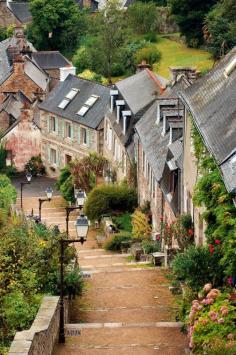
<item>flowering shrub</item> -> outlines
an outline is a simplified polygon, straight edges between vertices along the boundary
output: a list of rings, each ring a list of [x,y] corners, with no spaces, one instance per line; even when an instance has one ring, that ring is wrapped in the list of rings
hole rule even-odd
[[[235,315],[236,307],[231,304],[229,299],[229,295],[225,293],[221,293],[218,289],[213,289],[211,284],[206,284],[203,289],[198,295],[198,299],[193,300],[189,315],[188,316],[188,328],[189,346],[196,354],[207,354],[207,352],[213,350],[219,340],[227,347],[229,343],[233,343],[236,338]]]
[[[165,244],[171,247],[173,239],[175,239],[178,243],[180,250],[184,250],[185,249],[192,244],[193,244],[194,238],[194,233],[191,215],[187,214],[184,214],[179,217],[178,217],[176,221],[169,224],[163,220],[162,216],[161,219],[162,234],[165,241]]]

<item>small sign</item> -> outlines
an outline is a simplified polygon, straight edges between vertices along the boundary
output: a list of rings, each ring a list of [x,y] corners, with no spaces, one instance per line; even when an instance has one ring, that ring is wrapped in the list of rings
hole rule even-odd
[[[65,329],[65,336],[76,336],[81,335],[81,331],[78,329]]]
[[[91,276],[92,276],[90,272],[84,271],[82,271],[81,274],[83,278],[91,278]]]

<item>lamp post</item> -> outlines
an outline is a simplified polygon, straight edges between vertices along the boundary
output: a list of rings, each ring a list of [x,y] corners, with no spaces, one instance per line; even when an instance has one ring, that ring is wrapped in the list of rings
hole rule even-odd
[[[85,202],[86,196],[86,192],[80,189],[76,192],[75,191],[76,206],[67,206],[66,209],[66,234],[69,235],[69,216],[71,212],[77,209],[82,210],[83,207]]]
[[[65,239],[61,238],[60,241],[60,320],[59,339],[59,343],[65,343],[64,317],[64,256],[65,246],[71,244],[69,243],[79,242],[82,244],[86,241],[89,227],[89,222],[87,218],[87,217],[82,214],[77,218],[75,225],[76,227],[77,238],[75,239]]]
[[[47,197],[48,198],[44,199],[39,198],[39,219],[41,222],[41,216],[42,204],[47,201],[50,202],[52,198],[53,192],[52,188],[50,187],[48,187],[45,192],[46,192]]]
[[[23,193],[22,195],[23,191],[23,186],[27,184],[30,184],[31,183],[31,179],[32,177],[31,173],[27,172],[26,175],[27,182],[21,182],[21,210],[23,207]]]

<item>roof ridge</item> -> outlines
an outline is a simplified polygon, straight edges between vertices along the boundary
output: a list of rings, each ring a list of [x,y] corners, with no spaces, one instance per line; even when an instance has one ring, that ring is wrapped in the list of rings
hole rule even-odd
[[[163,87],[160,82],[158,78],[155,76],[154,72],[153,72],[146,68],[145,70],[148,74],[151,79],[156,83],[159,88],[161,92],[160,92],[161,94],[165,91],[166,87]]]

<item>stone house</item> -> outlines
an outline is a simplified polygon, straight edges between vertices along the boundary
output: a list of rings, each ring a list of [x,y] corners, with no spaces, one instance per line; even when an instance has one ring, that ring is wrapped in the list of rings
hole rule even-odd
[[[51,91],[46,100],[39,105],[40,113],[40,125],[42,136],[42,158],[45,165],[50,176],[58,176],[61,168],[75,158],[81,158],[89,154],[89,152],[95,152],[102,153],[103,149],[103,133],[104,135],[103,123],[105,114],[108,108],[110,96],[108,87],[98,83],[83,79],[71,74],[70,74]]]
[[[19,1],[21,2],[6,0],[1,0],[0,3],[0,25],[4,27],[7,27],[14,24],[18,26],[19,25],[26,24],[30,22],[31,22],[32,18],[29,7],[29,2],[25,2]]]
[[[7,152],[7,157],[6,161],[7,165],[14,165],[18,171],[23,171],[25,164],[29,161],[32,156],[36,156],[41,154],[41,133],[39,128],[34,120],[34,110],[32,109],[32,105],[25,103],[23,107],[20,109],[20,113],[18,118],[7,128],[1,136],[1,140],[4,144]]]
[[[161,219],[163,218],[168,223],[173,222],[180,213],[181,203],[181,184],[183,144],[182,140],[183,134],[183,128],[184,108],[177,95],[177,91],[183,86],[188,85],[188,81],[182,76],[172,87],[168,87],[162,95],[158,97],[146,113],[142,117],[135,127],[136,132],[135,141],[137,160],[138,194],[139,204],[143,205],[146,201],[150,201],[150,207],[152,215],[153,234],[160,234],[161,230]]]
[[[192,199],[194,186],[199,177],[191,134],[192,120],[199,132],[208,151],[214,158],[220,169],[226,187],[228,191],[232,196],[236,196],[236,92],[235,88],[236,82],[236,47],[235,47],[204,77],[198,80],[190,87],[180,92],[180,96],[186,108],[184,146],[184,156],[183,160],[184,164],[183,177],[183,212],[188,211],[192,214],[195,228],[196,244],[203,244],[205,240],[204,233],[205,227],[200,214],[205,210],[195,206]]]
[[[145,69],[134,75],[116,83],[110,91],[110,109],[106,114],[104,122],[104,149],[103,154],[111,163],[110,169],[116,171],[117,181],[121,181],[128,178],[130,166],[135,157],[134,144],[133,135],[134,137],[134,126],[155,100],[158,95],[163,91],[166,85],[166,80],[153,73],[148,69]]]

